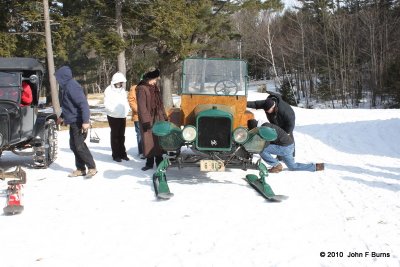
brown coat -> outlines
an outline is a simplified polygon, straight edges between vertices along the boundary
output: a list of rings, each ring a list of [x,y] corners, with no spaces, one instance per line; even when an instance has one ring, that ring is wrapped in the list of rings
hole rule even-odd
[[[137,85],[132,85],[130,88],[130,90],[128,96],[128,100],[130,107],[132,111],[132,121],[138,121],[138,107],[136,97],[136,91]]]
[[[139,123],[142,135],[143,141],[143,153],[145,157],[162,156],[162,150],[158,142],[158,138],[154,136],[150,128],[147,132],[143,132],[143,123],[149,123],[152,127],[156,121],[163,121],[167,120],[167,116],[165,110],[162,100],[161,93],[156,85],[152,86],[144,82],[140,82],[136,89],[136,96],[138,107]]]

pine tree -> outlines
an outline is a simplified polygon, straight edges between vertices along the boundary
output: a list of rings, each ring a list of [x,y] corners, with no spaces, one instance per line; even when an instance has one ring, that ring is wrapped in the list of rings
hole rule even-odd
[[[297,102],[293,93],[292,87],[289,80],[286,78],[285,78],[279,91],[281,94],[284,101],[293,106],[297,106]]]

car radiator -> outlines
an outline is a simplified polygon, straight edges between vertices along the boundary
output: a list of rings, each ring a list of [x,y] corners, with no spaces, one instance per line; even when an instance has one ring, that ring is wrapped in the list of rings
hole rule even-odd
[[[198,121],[197,130],[198,128],[198,134],[197,145],[198,149],[205,150],[230,150],[231,146],[231,137],[232,139],[231,131],[232,127],[230,118],[224,117],[201,117]]]

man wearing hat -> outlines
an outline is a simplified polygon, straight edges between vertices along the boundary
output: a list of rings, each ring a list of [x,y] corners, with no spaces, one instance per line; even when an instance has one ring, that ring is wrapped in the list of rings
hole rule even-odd
[[[286,102],[282,98],[279,94],[270,93],[266,100],[251,101],[247,102],[247,107],[257,109],[264,109],[266,115],[269,122],[282,128],[285,132],[293,137],[293,132],[295,125],[295,114],[291,106]]]
[[[295,125],[295,115],[294,111],[290,105],[282,99],[281,95],[269,92],[269,96],[265,100],[251,101],[247,102],[247,107],[257,109],[264,109],[266,115],[269,122],[280,127],[282,129],[294,140],[293,132]],[[293,158],[295,155],[295,149],[293,149]],[[281,160],[281,156],[278,156],[278,159]]]
[[[152,134],[152,128],[155,122],[160,121],[166,121],[167,117],[162,100],[161,93],[157,85],[157,81],[160,76],[160,71],[156,69],[144,74],[142,79],[139,83],[136,90],[137,101],[138,107],[139,123],[142,135],[143,153],[146,158],[146,165],[141,169],[144,171],[152,169],[155,162],[157,166],[163,159],[162,156],[163,152],[158,142],[158,138]]]

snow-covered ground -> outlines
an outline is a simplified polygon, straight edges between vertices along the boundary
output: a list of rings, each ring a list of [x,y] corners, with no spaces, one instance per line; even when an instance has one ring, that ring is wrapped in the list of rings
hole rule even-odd
[[[145,163],[138,158],[134,128],[126,128],[126,145],[131,161],[117,163],[111,160],[108,128],[95,129],[102,140],[98,144],[87,142],[95,158],[99,172],[93,179],[68,178],[67,174],[74,169],[74,158],[69,148],[67,131],[59,132],[59,152],[57,160],[47,170],[31,169],[32,160],[5,152],[0,159],[1,167],[6,168],[19,164],[26,170],[29,179],[25,187],[25,212],[14,216],[0,216],[0,267],[55,266],[59,267],[92,266],[241,266],[400,266],[400,140],[400,110],[347,110],[332,109],[310,110],[295,108],[297,119],[295,133],[297,162],[326,162],[326,169],[322,172],[291,172],[286,170],[278,174],[270,174],[267,180],[277,194],[289,195],[289,199],[281,203],[268,203],[243,180],[247,172],[240,170],[228,170],[223,173],[202,173],[198,170],[187,168],[181,170],[171,169],[167,172],[170,188],[175,195],[170,201],[156,201],[151,180],[152,172],[139,170]],[[265,98],[265,94],[252,92],[250,100]],[[265,114],[261,110],[254,111],[257,119],[265,119]],[[1,189],[5,189],[7,183],[0,181]],[[356,257],[348,257],[349,253]]]

